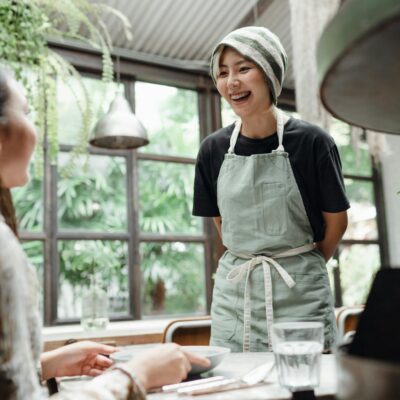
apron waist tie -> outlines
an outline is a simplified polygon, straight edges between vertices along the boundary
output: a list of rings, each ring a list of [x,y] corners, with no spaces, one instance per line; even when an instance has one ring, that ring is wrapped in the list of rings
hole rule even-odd
[[[269,256],[263,255],[247,255],[235,253],[229,250],[232,255],[249,260],[232,269],[227,276],[226,280],[233,283],[238,283],[246,273],[244,296],[244,320],[243,343],[243,352],[250,352],[251,316],[251,291],[248,286],[251,284],[249,278],[251,273],[258,265],[262,265],[263,269],[265,294],[265,300],[266,318],[268,334],[268,348],[272,351],[271,334],[273,319],[273,295],[272,290],[271,267],[274,267],[288,287],[291,288],[295,285],[295,281],[288,273],[275,259],[294,256],[311,251],[315,248],[315,244],[308,244],[274,255]]]

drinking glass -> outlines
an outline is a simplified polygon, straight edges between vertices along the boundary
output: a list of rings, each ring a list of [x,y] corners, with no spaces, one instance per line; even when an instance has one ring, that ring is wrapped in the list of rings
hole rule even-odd
[[[323,349],[324,337],[324,327],[322,323],[318,322],[283,322],[273,324],[272,329],[272,346],[275,357],[279,381],[280,385],[293,392],[313,389],[319,385],[321,354]]]
[[[82,309],[81,324],[84,330],[90,330],[105,329],[109,323],[108,312],[108,300],[107,291],[98,285],[92,284],[88,289],[82,296]]]

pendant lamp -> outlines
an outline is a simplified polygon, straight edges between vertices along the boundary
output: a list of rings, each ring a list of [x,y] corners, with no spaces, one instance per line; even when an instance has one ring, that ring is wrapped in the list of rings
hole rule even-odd
[[[321,98],[326,108],[336,117],[353,125],[372,130],[395,134],[400,134],[400,0],[347,0],[336,15],[327,26],[320,39],[317,56]]]
[[[146,130],[143,125],[138,119],[132,111],[130,106],[122,90],[118,89],[115,98],[111,103],[108,111],[97,123],[93,131],[93,137],[89,142],[93,146],[110,149],[134,149],[148,144],[149,142]],[[118,88],[119,87],[119,58],[117,57]]]

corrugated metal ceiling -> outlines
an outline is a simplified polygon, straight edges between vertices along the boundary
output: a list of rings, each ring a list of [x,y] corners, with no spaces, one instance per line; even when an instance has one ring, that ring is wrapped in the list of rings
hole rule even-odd
[[[285,85],[288,89],[293,87],[291,64],[290,14],[288,0],[103,0],[103,2],[115,8],[123,13],[131,23],[133,37],[131,41],[126,40],[121,22],[112,14],[108,14],[104,17],[115,48],[123,49],[128,51],[183,61],[207,68],[209,57],[213,46],[225,35],[237,27],[252,24],[268,27],[279,36],[288,53],[289,59],[289,69]],[[254,16],[258,18],[254,24]]]

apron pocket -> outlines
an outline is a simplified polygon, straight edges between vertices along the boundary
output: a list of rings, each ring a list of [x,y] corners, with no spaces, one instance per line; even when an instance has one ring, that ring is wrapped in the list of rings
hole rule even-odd
[[[277,236],[285,234],[287,230],[287,214],[286,191],[285,184],[278,182],[274,183],[264,183],[262,186],[262,202],[264,226],[265,233],[272,236]]]
[[[240,246],[245,245],[253,240],[254,235],[258,229],[258,224],[259,216],[255,211],[257,208],[257,202],[254,196],[251,195],[252,191],[252,187],[244,184],[231,184],[229,197],[220,193],[220,210],[222,221],[222,236],[224,245],[229,248],[235,249],[238,251],[246,251]],[[245,229],[242,228],[245,224]]]

